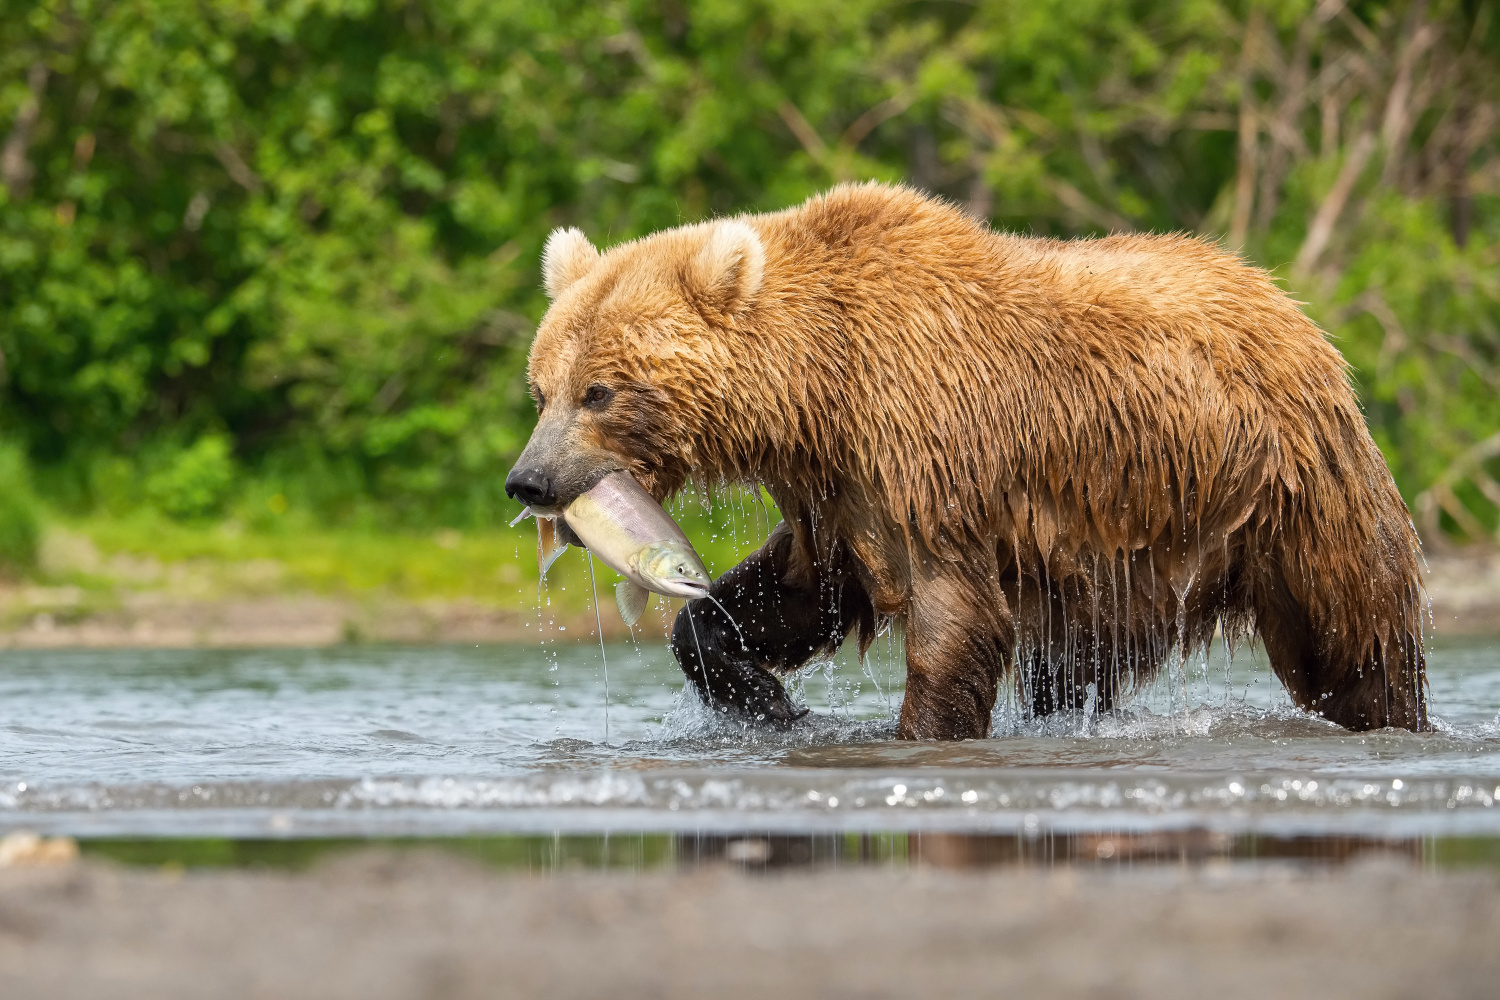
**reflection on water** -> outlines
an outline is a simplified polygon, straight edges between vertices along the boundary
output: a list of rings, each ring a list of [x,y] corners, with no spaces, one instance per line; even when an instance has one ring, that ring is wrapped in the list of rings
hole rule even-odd
[[[1097,836],[1122,829],[1144,838],[1195,828],[1216,836],[1404,838],[1500,835],[1500,643],[1439,646],[1428,659],[1436,733],[1349,733],[1293,710],[1261,659],[1242,650],[1232,661],[1219,652],[1171,673],[1127,708],[1104,718],[1027,719],[1008,701],[996,709],[994,738],[957,744],[909,744],[893,739],[901,693],[900,644],[881,638],[865,664],[844,660],[805,671],[795,688],[814,713],[786,734],[749,729],[707,711],[682,693],[682,677],[664,646],[626,645],[610,648],[610,740],[604,742],[604,681],[598,646],[556,644],[513,647],[349,647],[299,651],[0,652],[0,829],[22,826],[89,836],[324,837],[663,830],[725,837],[747,825],[779,836],[808,833],[837,838],[873,829],[903,829],[918,837],[954,834]]]
[[[931,868],[948,869],[1089,867],[1102,870],[1148,866],[1275,865],[1318,867],[1374,860],[1420,865],[1427,868],[1500,867],[1500,837],[1460,838],[1450,837],[1270,836],[1191,829],[1142,833],[1129,830],[995,834],[923,832],[780,833],[776,832],[501,835],[434,839],[358,840],[333,838],[260,840],[156,838],[97,839],[82,841],[84,855],[135,865],[205,868],[230,867],[299,870],[342,853],[359,849],[438,849],[468,856],[498,869],[543,874],[582,870],[656,871],[728,866],[751,871],[854,868]]]

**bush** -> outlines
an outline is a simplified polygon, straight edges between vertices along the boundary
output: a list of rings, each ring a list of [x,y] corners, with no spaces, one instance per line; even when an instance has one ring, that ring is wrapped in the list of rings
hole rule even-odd
[[[235,471],[229,440],[222,435],[210,434],[200,437],[191,447],[174,453],[162,467],[148,478],[146,488],[149,498],[162,512],[179,519],[201,517],[219,512],[234,483]]]
[[[331,522],[372,515],[388,523],[489,525],[514,513],[501,485],[535,420],[525,377],[526,346],[545,307],[537,260],[552,227],[576,224],[604,247],[673,224],[792,204],[841,180],[906,179],[1007,230],[1063,237],[1119,231],[1191,231],[1218,238],[1279,273],[1347,352],[1374,430],[1408,499],[1467,536],[1494,534],[1500,493],[1500,248],[1500,18],[1485,0],[975,0],[969,3],[508,0],[392,2],[0,0],[0,122],[7,163],[0,191],[0,421],[28,453],[39,492],[55,510],[125,510],[144,502],[156,455],[205,434],[226,436],[248,477],[277,484],[294,507]],[[159,473],[164,505],[190,513],[213,508],[233,471],[221,441]]]
[[[20,451],[13,446],[0,444],[0,574],[7,575],[19,574],[35,566],[40,532],[35,501],[31,491],[27,465]]]

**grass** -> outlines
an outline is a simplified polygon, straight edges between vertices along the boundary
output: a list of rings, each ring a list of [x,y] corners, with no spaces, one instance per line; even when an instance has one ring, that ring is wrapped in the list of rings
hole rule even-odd
[[[526,590],[536,594],[535,542],[520,527],[469,533],[449,531],[388,533],[297,525],[276,531],[246,530],[234,522],[183,524],[145,512],[125,519],[88,519],[63,525],[64,530],[87,539],[101,556],[96,566],[78,559],[69,570],[113,582],[170,583],[172,567],[187,566],[214,577],[217,590],[305,590],[314,592],[358,594],[376,592],[409,599],[447,599],[465,597],[489,603],[511,603]],[[151,561],[162,567],[153,573]]]
[[[98,598],[120,589],[161,590],[210,599],[292,592],[362,596],[377,595],[413,601],[467,600],[499,608],[535,608],[538,590],[535,529],[532,521],[461,532],[453,529],[386,531],[323,525],[290,514],[272,523],[249,527],[238,521],[178,521],[145,507],[124,516],[97,516],[49,522],[36,583],[77,587]],[[763,541],[777,517],[773,507],[757,505],[733,493],[708,509],[691,500],[673,505],[673,511],[715,576],[735,564]],[[546,586],[555,604],[580,611],[588,605],[589,569],[585,554],[570,550],[551,568]],[[619,577],[596,560],[597,590],[605,595]]]

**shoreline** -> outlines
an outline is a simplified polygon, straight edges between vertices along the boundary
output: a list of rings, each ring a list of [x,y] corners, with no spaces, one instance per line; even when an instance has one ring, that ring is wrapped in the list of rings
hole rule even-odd
[[[473,600],[409,600],[378,594],[355,596],[298,592],[200,597],[163,590],[119,590],[105,609],[90,608],[82,589],[68,586],[0,585],[0,624],[0,649],[148,649],[320,647],[367,642],[402,644],[483,644],[532,642],[541,634],[551,639],[562,638],[558,625],[582,642],[598,641],[594,612],[586,608],[553,611],[545,621],[534,608],[500,607]],[[1433,618],[1427,634],[1434,639],[1500,636],[1500,552],[1430,554],[1426,583]],[[662,599],[636,627],[636,636],[668,638],[678,603]],[[599,619],[606,641],[624,640],[632,635],[602,591]]]
[[[578,642],[598,642],[595,617],[592,610],[553,612],[544,621],[537,611],[495,607],[468,600],[413,601],[383,596],[352,597],[300,592],[274,596],[235,596],[203,599],[148,592],[123,595],[114,609],[74,613],[64,588],[24,587],[0,592],[0,620],[20,621],[14,628],[0,628],[0,649],[179,649],[310,648],[367,643],[396,644],[506,644],[564,637],[563,632],[578,636]],[[668,637],[677,605],[649,613],[636,625],[635,636]],[[611,603],[601,603],[599,620],[606,641],[622,641],[632,636]]]

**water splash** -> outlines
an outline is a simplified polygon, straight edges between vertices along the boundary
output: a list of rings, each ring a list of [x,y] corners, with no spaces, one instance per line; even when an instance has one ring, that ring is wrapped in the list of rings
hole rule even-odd
[[[706,594],[706,598],[715,604],[734,628],[740,640],[742,648],[746,653],[751,652],[744,634],[737,622],[720,601],[711,594]]]
[[[604,694],[604,743],[608,745],[610,724],[609,709],[610,702],[608,662],[602,629],[592,553],[586,550],[590,581],[590,602],[593,608],[596,620],[596,631],[599,641],[601,662],[603,666]]]

